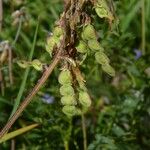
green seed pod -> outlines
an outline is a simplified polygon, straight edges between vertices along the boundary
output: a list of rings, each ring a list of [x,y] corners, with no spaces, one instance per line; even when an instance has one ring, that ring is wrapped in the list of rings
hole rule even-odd
[[[97,39],[94,27],[90,24],[86,25],[83,29],[83,32],[81,36],[82,36],[83,40]]]
[[[109,65],[110,64],[104,64],[106,65],[102,65],[102,70],[111,76],[115,76],[115,72],[114,68]]]
[[[47,42],[46,40],[48,46],[53,47],[54,47],[54,46],[56,43],[56,41],[54,37],[52,36],[51,36],[47,38]]]
[[[98,51],[102,49],[98,41],[96,40],[89,40],[88,43],[89,48],[93,51],[96,52],[94,51]]]
[[[87,49],[87,44],[83,41],[78,41],[77,45],[76,43],[76,48],[79,53],[86,53],[88,48]]]
[[[59,38],[64,34],[62,33],[64,33],[62,28],[59,26],[58,26],[54,28],[53,31],[53,36],[55,36]]]
[[[106,0],[98,0],[98,3],[96,5],[95,10],[97,14],[100,18],[107,18],[111,20],[115,19],[114,18],[114,17],[110,9],[110,8],[107,3]]]
[[[77,108],[74,106],[64,106],[62,110],[64,114],[65,114],[69,117],[76,115],[77,111]]]
[[[61,71],[61,72],[58,78],[59,83],[63,85],[67,84],[71,84],[72,80],[72,78],[71,74],[69,70],[65,70]]]
[[[109,64],[110,60],[109,62],[109,59],[105,53],[101,52],[96,52],[95,54],[95,58],[98,63],[102,65]]]
[[[25,60],[19,60],[21,61],[17,61],[17,65],[18,63],[19,67],[24,68],[26,68],[30,66],[29,62],[23,61]]]
[[[82,109],[80,108],[76,108],[76,115],[81,115],[83,112],[83,107]]]
[[[37,70],[40,71],[43,69],[43,66],[41,62],[37,59],[33,60],[30,64]]]
[[[53,47],[49,46],[46,44],[45,49],[50,55],[51,57],[53,52]]]
[[[108,13],[106,9],[102,7],[96,7],[95,10],[97,14],[100,18],[107,18],[108,17]]]
[[[79,94],[79,102],[85,107],[89,107],[91,105],[91,101],[90,97],[88,93],[84,91],[80,91]]]
[[[62,85],[60,89],[60,94],[65,96],[70,95],[71,96],[75,94],[74,91],[73,87],[69,84],[65,85],[67,84],[63,85]]]
[[[71,95],[66,95],[68,96],[63,96],[61,99],[61,103],[64,105],[76,105],[77,103],[75,99],[75,96]]]
[[[46,51],[51,55],[52,55],[53,49],[57,42],[57,38],[56,38],[52,36],[47,38]]]
[[[78,82],[79,84],[80,90],[87,91],[87,89],[84,82]]]

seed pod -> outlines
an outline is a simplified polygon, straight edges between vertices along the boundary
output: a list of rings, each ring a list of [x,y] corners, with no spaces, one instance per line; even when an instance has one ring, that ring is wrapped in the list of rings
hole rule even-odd
[[[97,39],[94,27],[90,24],[86,25],[83,29],[83,33],[82,36],[83,40]]]
[[[91,105],[91,101],[90,97],[88,93],[84,91],[80,91],[79,94],[79,102],[85,107],[89,107]]]
[[[33,60],[30,64],[37,70],[40,71],[43,69],[43,66],[41,62],[37,59]]]
[[[62,33],[64,33],[62,28],[59,26],[58,26],[54,28],[53,31],[53,36],[55,36],[59,38],[64,34]]]
[[[51,37],[47,37],[47,41],[46,41],[48,46],[52,46],[52,48],[55,44],[56,43],[53,36],[49,36]]]
[[[77,103],[75,99],[75,96],[71,95],[66,95],[68,96],[63,96],[61,99],[61,103],[64,105],[76,105]]]
[[[96,7],[95,10],[97,14],[100,18],[107,18],[108,17],[108,13],[106,9],[102,7]]]
[[[49,54],[50,52],[50,56],[52,54],[53,50],[54,47],[57,41],[56,40],[52,35],[51,37],[48,37],[47,39],[46,50]]]
[[[66,84],[71,84],[72,80],[72,78],[71,74],[69,70],[65,70],[61,71],[61,72],[58,78],[59,83],[63,85]]]
[[[115,19],[114,18],[114,17],[110,9],[110,8],[107,3],[106,0],[98,0],[98,1],[96,5],[95,10],[97,14],[100,18],[107,18],[111,20]]]
[[[83,108],[76,108],[76,115],[81,115],[83,112]]]
[[[50,55],[51,57],[53,52],[53,47],[49,46],[46,44],[45,49]]]
[[[69,84],[65,85],[67,84],[63,85],[62,85],[60,89],[60,94],[65,96],[70,95],[71,96],[75,94],[74,91],[73,87]]]
[[[76,107],[74,106],[64,106],[62,110],[64,114],[65,114],[69,117],[76,115],[77,111]]]
[[[78,52],[82,53],[86,53],[88,48],[87,47],[86,43],[83,41],[78,41],[77,45],[76,43],[76,48]]]
[[[84,82],[78,82],[79,84],[80,90],[87,91],[87,89]]]
[[[115,76],[115,72],[114,68],[109,65],[110,64],[104,64],[106,65],[102,65],[102,70],[111,76]]]
[[[102,49],[98,41],[96,40],[89,40],[88,43],[89,48],[93,51],[96,52],[94,51],[98,51]]]
[[[109,59],[105,53],[101,52],[96,52],[95,54],[95,58],[98,63],[102,65],[109,64],[110,60],[109,62]]]

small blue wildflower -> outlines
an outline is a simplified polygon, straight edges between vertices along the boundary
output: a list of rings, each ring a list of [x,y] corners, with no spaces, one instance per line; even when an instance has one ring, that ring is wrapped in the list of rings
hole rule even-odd
[[[42,96],[42,100],[44,103],[51,104],[53,103],[55,99],[54,98],[54,97],[46,93]]]
[[[139,59],[142,55],[142,54],[141,50],[137,49],[134,49],[135,56],[135,60]]]

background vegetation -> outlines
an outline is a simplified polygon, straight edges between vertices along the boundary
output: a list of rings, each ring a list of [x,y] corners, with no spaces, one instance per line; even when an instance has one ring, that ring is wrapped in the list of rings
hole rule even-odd
[[[150,31],[148,28],[150,25],[149,13],[150,15],[150,1],[146,0],[144,5],[142,0],[115,0],[114,3],[116,16],[119,20],[111,31],[106,20],[96,17],[95,25],[98,32],[99,39],[110,59],[112,65],[116,71],[116,76],[112,78],[105,74],[92,58],[88,58],[82,68],[82,72],[85,76],[88,89],[92,98],[92,106],[85,116],[86,121],[88,150],[146,150],[150,149],[150,58],[150,44],[148,40],[150,37]],[[0,48],[0,73],[3,78],[1,82],[0,107],[0,128],[4,126],[10,116],[13,109],[15,110],[20,101],[26,96],[29,91],[33,87],[40,77],[41,73],[36,71],[32,68],[26,70],[21,68],[16,64],[17,60],[28,60],[32,57],[50,65],[51,59],[45,49],[45,44],[46,38],[53,28],[54,22],[58,19],[60,14],[63,10],[63,0],[3,0],[3,26],[0,30],[0,42],[9,41],[13,58],[10,62],[10,55],[4,54],[4,50]],[[20,135],[11,140],[1,143],[0,149],[5,150],[15,147],[16,150],[55,150],[64,149],[65,141],[69,141],[70,149],[83,149],[83,139],[81,126],[82,121],[80,116],[75,117],[71,120],[66,117],[62,112],[62,107],[60,101],[59,87],[57,78],[59,70],[56,68],[46,84],[34,98],[33,102],[28,107],[14,125],[12,129],[13,131],[35,123],[40,125],[26,133]],[[33,41],[38,20],[40,20],[33,57],[30,53],[34,46]],[[23,17],[11,17],[16,10],[20,10],[24,13]],[[12,75],[9,73],[12,66]],[[13,81],[9,79],[13,76]]]

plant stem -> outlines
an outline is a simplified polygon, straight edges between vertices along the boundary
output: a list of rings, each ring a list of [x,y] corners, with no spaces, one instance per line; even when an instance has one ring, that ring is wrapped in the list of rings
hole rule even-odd
[[[52,72],[53,70],[56,66],[60,60],[61,59],[60,54],[61,56],[61,51],[59,51],[53,60],[53,61],[45,71],[42,76],[38,81],[34,88],[32,90],[24,100],[16,111],[13,115],[8,121],[7,123],[1,131],[0,134],[0,138],[6,133],[7,133],[9,129],[10,129],[13,124],[18,118],[23,111],[28,105],[31,101],[32,99],[42,86],[45,82]]]
[[[142,26],[142,52],[144,56],[145,54],[145,50],[146,40],[145,29],[146,31],[145,26],[145,0],[142,0],[142,7],[141,12]]]
[[[1,68],[1,64],[0,67],[0,85],[2,97],[3,95],[4,97],[5,89],[3,78],[3,74]]]
[[[8,62],[9,74],[10,85],[13,85],[13,80],[12,67],[12,49],[10,47],[8,50],[9,55],[8,53],[9,57],[8,58]]]
[[[82,122],[82,126],[83,138],[83,144],[84,150],[87,150],[87,137],[86,130],[85,119],[83,111],[81,115]]]
[[[68,141],[64,141],[64,144],[65,150],[69,150],[69,146]]]
[[[15,38],[12,44],[14,46],[16,43],[19,37],[21,31],[23,18],[22,15],[19,21],[19,25],[16,33]]]
[[[12,111],[9,119],[10,119],[17,109],[20,103],[21,98],[24,91],[24,90],[26,83],[27,79],[30,69],[31,68],[27,68],[25,71],[24,75],[23,76],[23,80],[20,87],[16,100]],[[33,56],[34,51],[36,43],[37,36],[38,32],[39,25],[39,21],[38,20],[37,24],[34,36],[32,47],[29,55],[29,59],[27,60],[31,61]]]

